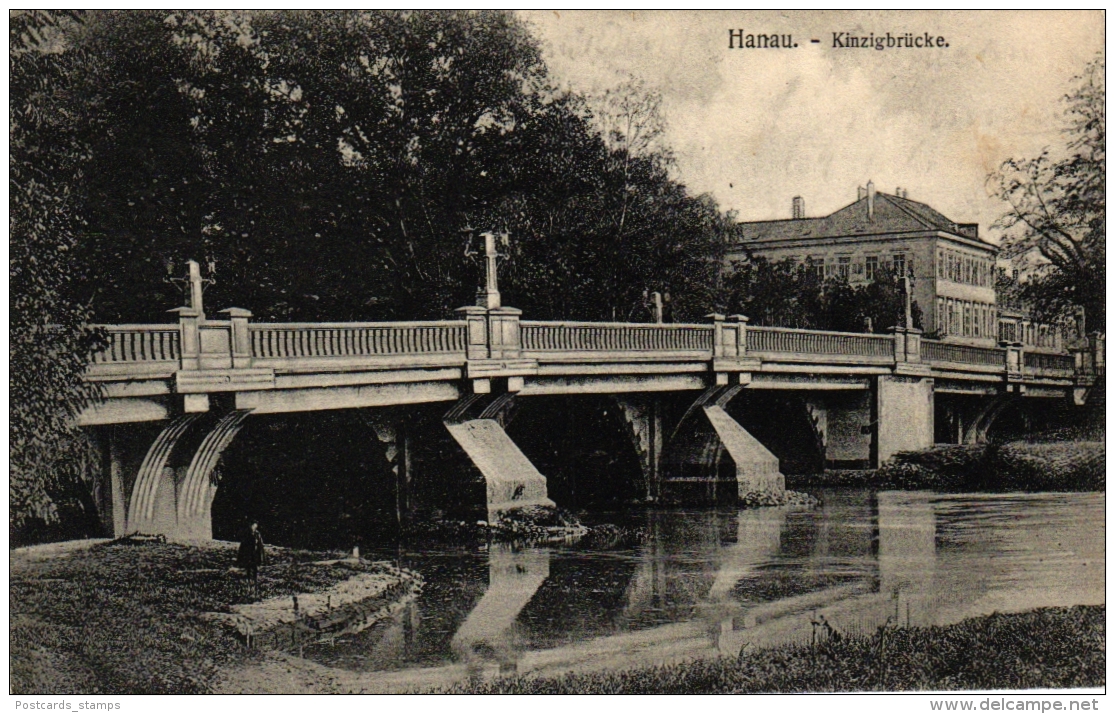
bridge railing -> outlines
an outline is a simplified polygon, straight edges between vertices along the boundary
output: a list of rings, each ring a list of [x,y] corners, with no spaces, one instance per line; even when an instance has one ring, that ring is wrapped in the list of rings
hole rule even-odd
[[[921,357],[923,361],[948,363],[977,366],[996,367],[1004,370],[1007,365],[1006,350],[998,348],[986,348],[942,342],[934,340],[921,340]]]
[[[752,327],[747,328],[747,351],[757,353],[793,353],[805,355],[822,355],[879,358],[894,359],[894,336],[851,333],[829,332],[787,328],[761,327]]]
[[[1025,371],[1045,375],[1070,377],[1076,372],[1076,360],[1072,354],[1056,354],[1032,352],[1025,352],[1023,356]]]
[[[133,324],[100,326],[106,332],[107,343],[103,349],[93,354],[93,364],[147,363],[152,362],[171,362],[179,360],[181,352],[179,325],[149,325]]]
[[[249,327],[252,359],[397,356],[414,355],[459,354],[463,357],[466,349],[466,323],[461,321],[437,322],[361,323],[251,323]]]
[[[522,321],[521,326],[522,349],[526,352],[640,352],[644,353],[657,352],[711,352],[713,345],[713,329],[711,325],[685,324],[562,322],[544,322]]]

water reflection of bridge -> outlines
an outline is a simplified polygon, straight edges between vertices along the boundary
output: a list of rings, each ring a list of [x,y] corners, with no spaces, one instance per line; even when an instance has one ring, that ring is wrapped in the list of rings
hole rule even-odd
[[[561,552],[545,548],[494,548],[488,559],[488,585],[451,637],[453,665],[377,675],[375,680],[387,689],[509,672],[545,674],[664,663],[696,658],[737,655],[742,648],[811,640],[812,622],[822,618],[843,633],[872,633],[883,624],[928,624],[935,621],[936,518],[928,493],[893,492],[877,494],[833,492],[818,511],[778,509],[677,514],[650,513],[645,517],[652,535],[615,589],[613,605],[592,622],[563,618],[562,603],[569,593],[562,583],[570,566],[582,573],[585,563],[566,560]],[[407,659],[407,649],[415,647],[421,604],[380,634],[380,642],[391,641],[397,659]],[[544,628],[537,621],[551,614],[563,620]]]

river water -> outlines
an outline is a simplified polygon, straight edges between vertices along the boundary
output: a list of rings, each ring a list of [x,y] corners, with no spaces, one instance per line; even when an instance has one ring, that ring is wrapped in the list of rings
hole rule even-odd
[[[844,489],[819,492],[823,506],[810,510],[677,510],[595,515],[593,519],[642,529],[647,536],[639,543],[613,550],[573,545],[520,548],[503,546],[383,553],[425,578],[424,592],[393,619],[336,644],[311,646],[304,655],[325,665],[363,673],[371,688],[387,691],[448,684],[465,678],[517,672],[544,675],[739,654],[740,648],[809,640],[827,628],[846,633],[874,633],[879,626],[949,624],[971,616],[1052,606],[1104,603],[1104,495],[1100,493],[1001,494],[937,494],[930,492],[876,492]]]

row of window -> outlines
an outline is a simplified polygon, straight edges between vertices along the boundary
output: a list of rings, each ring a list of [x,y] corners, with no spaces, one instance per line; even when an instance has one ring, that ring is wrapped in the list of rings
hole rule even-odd
[[[1025,345],[1032,346],[1054,348],[1061,348],[1063,339],[1060,331],[1051,326],[1033,323],[1027,320],[1013,320],[1003,319],[999,325],[999,337],[1000,341],[1021,342]]]
[[[811,257],[812,267],[817,277],[823,279],[833,277],[839,277],[850,281],[857,280],[874,280],[880,273],[880,267],[885,266],[898,275],[905,275],[907,270],[913,273],[913,258],[907,259],[905,253],[895,253],[889,256],[867,255],[863,262],[853,261],[851,256],[838,256],[835,261],[827,261],[823,256]],[[791,255],[790,260],[796,263],[798,258]]]
[[[937,277],[959,283],[974,285],[982,287],[993,287],[993,263],[989,260],[964,254],[956,251],[944,249],[937,249]]]
[[[997,320],[995,306],[990,304],[942,297],[937,297],[937,329],[943,335],[952,335],[968,337],[994,337],[996,333],[995,325]]]

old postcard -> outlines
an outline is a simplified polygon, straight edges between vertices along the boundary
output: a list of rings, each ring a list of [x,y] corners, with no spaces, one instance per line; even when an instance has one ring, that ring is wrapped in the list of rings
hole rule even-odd
[[[932,708],[1096,710],[1105,682],[1105,15],[1100,11],[37,11],[10,12],[10,689],[26,708],[120,708],[132,694],[925,692]],[[1005,689],[1019,696],[955,695]]]

